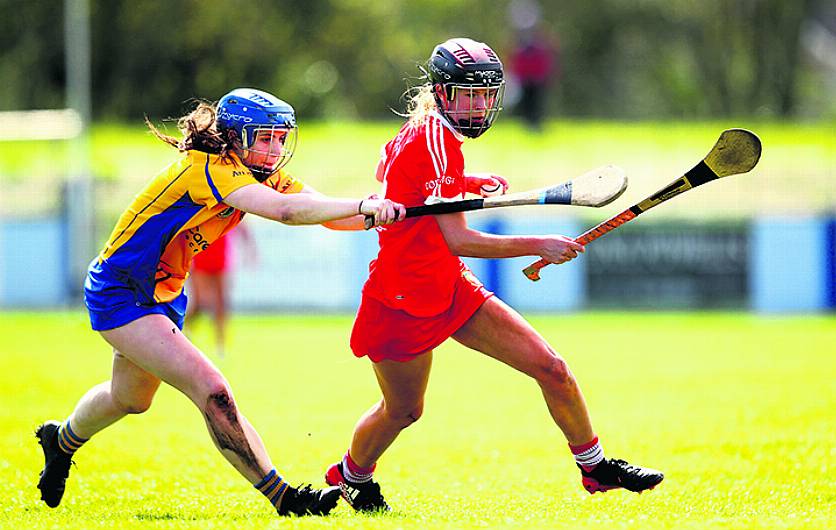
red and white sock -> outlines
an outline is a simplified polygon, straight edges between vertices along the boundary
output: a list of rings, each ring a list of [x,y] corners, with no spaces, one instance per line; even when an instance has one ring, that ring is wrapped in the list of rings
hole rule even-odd
[[[376,467],[376,463],[368,467],[362,467],[355,463],[352,459],[349,452],[347,451],[342,460],[342,469],[344,478],[350,482],[357,483],[365,483],[371,481]]]
[[[582,467],[587,472],[591,471],[599,463],[604,459],[604,452],[596,435],[591,441],[581,445],[574,446],[570,444],[569,446],[574,456],[576,463]]]

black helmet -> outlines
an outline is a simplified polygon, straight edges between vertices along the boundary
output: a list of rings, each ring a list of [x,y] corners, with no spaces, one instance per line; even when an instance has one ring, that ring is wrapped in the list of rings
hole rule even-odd
[[[473,138],[478,137],[490,127],[501,109],[501,104],[504,91],[504,73],[502,63],[496,54],[488,45],[465,38],[454,38],[436,46],[427,64],[428,76],[434,88],[434,94],[440,113],[446,117],[454,128],[464,135]],[[456,97],[469,99],[469,105],[462,106],[462,102],[455,103]]]

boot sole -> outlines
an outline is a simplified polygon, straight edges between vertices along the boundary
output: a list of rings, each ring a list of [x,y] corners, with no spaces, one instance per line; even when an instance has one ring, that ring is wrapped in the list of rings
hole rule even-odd
[[[614,489],[627,489],[622,486],[607,486],[601,484],[596,480],[585,477],[582,480],[584,489],[590,494],[594,494],[598,492],[604,493]],[[644,491],[651,491],[663,481],[661,480],[655,484],[642,490],[635,492],[640,494]]]

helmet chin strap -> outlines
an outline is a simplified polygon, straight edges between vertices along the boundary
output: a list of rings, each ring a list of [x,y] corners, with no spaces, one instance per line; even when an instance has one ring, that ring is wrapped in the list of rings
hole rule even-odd
[[[245,161],[244,164],[251,172],[256,180],[260,183],[262,183],[275,173],[278,169],[278,168],[271,170],[263,167],[252,165],[254,166],[250,166]],[[246,157],[245,153],[239,153],[239,157],[243,162]]]
[[[272,171],[259,167],[252,167],[249,168],[252,173],[254,177],[258,182],[262,183],[270,177],[276,171]]]

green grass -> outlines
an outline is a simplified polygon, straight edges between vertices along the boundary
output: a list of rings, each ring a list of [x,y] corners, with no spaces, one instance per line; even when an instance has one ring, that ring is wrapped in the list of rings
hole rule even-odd
[[[750,128],[761,136],[764,152],[755,171],[704,187],[687,200],[677,200],[654,212],[654,216],[700,217],[717,216],[740,218],[761,213],[790,214],[828,212],[836,205],[836,189],[833,184],[836,161],[836,141],[832,123],[804,124],[734,120],[711,122],[631,122],[551,121],[540,134],[528,131],[518,121],[503,119],[484,137],[464,143],[465,157],[469,171],[493,171],[508,177],[514,190],[525,190],[561,182],[603,164],[617,164],[626,170],[631,182],[626,195],[603,212],[583,212],[596,219],[618,212],[661,188],[696,164],[709,150],[724,128],[739,126]],[[287,169],[312,187],[335,196],[358,196],[379,190],[373,176],[381,145],[395,134],[400,122],[328,123],[302,121],[297,152]],[[92,130],[90,148],[93,170],[100,184],[98,204],[108,230],[113,220],[149,178],[178,157],[176,151],[152,137],[142,125],[96,124]],[[5,187],[0,199],[0,211],[24,215],[57,208],[59,184],[67,172],[66,144],[61,142],[0,142],[0,181]]]
[[[377,475],[395,512],[389,516],[361,517],[342,504],[330,518],[279,520],[266,503],[213,449],[200,416],[184,396],[164,386],[148,414],[128,418],[97,436],[77,454],[64,503],[52,511],[39,502],[35,483],[42,461],[32,430],[43,419],[65,417],[85,390],[109,377],[110,351],[79,313],[0,313],[0,336],[4,337],[0,368],[4,407],[0,407],[0,473],[4,494],[0,498],[0,528],[292,528],[459,529],[626,528],[659,529],[833,528],[836,496],[833,456],[836,317],[763,318],[744,314],[592,313],[531,318],[533,323],[569,361],[586,394],[596,428],[608,453],[665,470],[666,482],[643,496],[621,491],[590,496],[583,491],[564,439],[551,423],[536,386],[524,376],[451,342],[437,350],[424,418],[404,433],[381,461]],[[242,409],[262,435],[280,471],[293,482],[320,482],[325,467],[344,453],[355,419],[379,396],[367,361],[354,359],[346,345],[351,317],[239,316],[233,320],[231,354],[218,363],[231,382]],[[210,350],[208,327],[195,327],[195,341]]]

